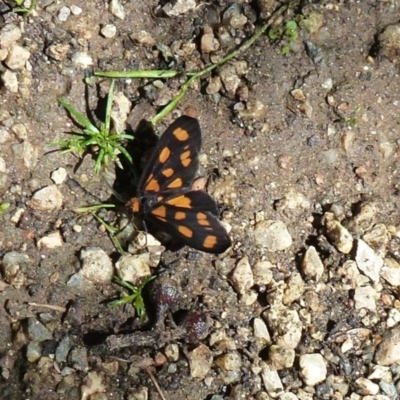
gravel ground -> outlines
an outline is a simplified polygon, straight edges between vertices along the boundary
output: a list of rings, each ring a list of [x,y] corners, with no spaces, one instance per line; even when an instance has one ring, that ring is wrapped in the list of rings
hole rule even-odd
[[[197,183],[217,201],[222,221],[232,240],[232,247],[218,256],[163,242],[135,228],[124,202],[135,194],[134,180],[112,163],[98,173],[94,172],[96,147],[82,155],[58,152],[52,142],[63,140],[78,127],[57,101],[60,97],[82,112],[102,120],[110,81],[102,78],[87,87],[83,79],[94,71],[153,69],[177,70],[183,73],[172,79],[119,79],[116,84],[112,114],[115,130],[136,136],[128,146],[136,166],[142,165],[152,141],[138,126],[142,119],[150,119],[176,96],[186,79],[186,72],[198,71],[220,60],[251,37],[285,3],[272,0],[244,1],[90,1],[86,2],[39,0],[27,17],[14,12],[15,1],[0,2],[0,221],[0,399],[175,399],[279,399],[283,400],[330,399],[399,399],[400,387],[400,216],[399,208],[400,106],[400,2],[396,0],[292,2],[268,30],[244,52],[194,82],[178,107],[156,126],[159,134],[181,114],[197,115],[202,131],[203,143]],[[132,305],[110,306],[109,301],[121,296],[123,289],[112,280],[115,274],[137,286],[154,276],[143,291],[147,313],[141,319]],[[126,228],[117,236],[126,253],[121,253],[103,225],[90,213],[78,212],[77,208],[103,202],[118,204],[116,209],[101,209],[97,215],[111,225]]]

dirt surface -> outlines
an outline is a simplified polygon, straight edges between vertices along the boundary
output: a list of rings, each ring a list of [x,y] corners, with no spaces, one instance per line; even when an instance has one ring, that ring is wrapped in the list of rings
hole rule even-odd
[[[400,87],[399,74],[400,34],[379,36],[399,20],[399,1],[348,1],[292,4],[276,23],[277,28],[296,20],[298,37],[291,39],[281,30],[274,41],[265,33],[246,52],[194,83],[178,107],[156,127],[160,133],[178,116],[194,108],[204,135],[199,176],[208,177],[207,190],[218,203],[222,219],[229,227],[233,247],[221,256],[207,254],[185,247],[176,251],[158,247],[140,248],[135,241],[128,247],[134,258],[146,253],[150,273],[157,277],[146,289],[147,318],[141,323],[132,306],[111,307],[107,302],[121,295],[122,288],[111,281],[113,273],[74,283],[88,249],[94,248],[101,259],[92,262],[100,268],[114,267],[121,256],[107,232],[91,214],[75,213],[77,207],[104,202],[118,203],[117,210],[101,210],[98,216],[117,227],[130,221],[122,202],[134,193],[134,179],[122,175],[113,163],[99,174],[94,173],[94,158],[56,152],[51,142],[66,139],[67,132],[78,129],[56,99],[63,98],[81,112],[90,111],[102,119],[109,80],[100,80],[86,88],[83,79],[94,70],[171,69],[182,71],[181,77],[163,80],[117,80],[115,93],[130,102],[130,116],[120,117],[129,133],[146,114],[153,115],[177,95],[187,72],[200,70],[241,45],[283,4],[275,1],[236,2],[182,2],[190,8],[169,16],[159,10],[170,2],[122,1],[123,19],[103,1],[39,1],[32,13],[25,18],[12,12],[13,1],[0,3],[1,104],[0,109],[0,204],[10,206],[1,213],[0,254],[2,261],[0,287],[0,399],[270,399],[355,399],[366,398],[395,399],[400,388],[399,299],[399,170]],[[137,168],[146,152],[141,132],[134,132],[133,153]],[[29,59],[16,67],[9,61],[15,44],[29,51]],[[1,42],[1,33],[13,26],[22,34],[7,44]],[[52,173],[62,167],[67,171],[66,179],[55,185]],[[33,194],[48,186],[44,204],[36,201]],[[117,28],[113,37],[102,31],[107,24]],[[56,245],[42,240],[55,233]],[[71,12],[63,22],[62,6]],[[319,355],[317,361],[304,356]],[[360,254],[366,244],[366,257]]]

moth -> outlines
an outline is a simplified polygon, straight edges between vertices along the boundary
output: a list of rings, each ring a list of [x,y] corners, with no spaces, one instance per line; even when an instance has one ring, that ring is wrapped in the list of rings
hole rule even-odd
[[[222,253],[231,246],[231,240],[227,232],[218,219],[218,209],[216,203],[205,191],[191,189],[199,164],[198,157],[201,147],[201,131],[197,119],[186,116],[181,116],[170,125],[160,138],[154,151],[146,164],[138,184],[136,195],[128,204],[132,211],[140,214],[144,221],[148,221],[157,228],[183,243],[195,249],[210,253]]]

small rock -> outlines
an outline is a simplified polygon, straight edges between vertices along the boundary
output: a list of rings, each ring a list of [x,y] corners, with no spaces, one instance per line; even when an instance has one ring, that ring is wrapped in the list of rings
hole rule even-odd
[[[67,43],[55,43],[48,46],[45,51],[46,55],[57,61],[61,61],[65,59],[66,59],[70,49],[70,45]]]
[[[38,240],[37,245],[38,249],[46,248],[48,249],[52,249],[63,246],[63,239],[59,231],[57,231],[45,236]]]
[[[81,14],[83,10],[79,7],[75,5],[71,5],[70,8],[73,15],[77,15],[76,16]]]
[[[308,33],[315,34],[321,29],[324,23],[324,17],[323,15],[316,12],[311,12],[307,17],[301,20],[299,24],[301,28],[305,29]]]
[[[290,368],[293,366],[295,358],[295,353],[294,349],[288,349],[284,347],[276,345],[273,345],[269,347],[268,359],[268,363],[273,369],[278,371],[286,368]]]
[[[78,67],[85,69],[93,65],[95,65],[91,56],[85,52],[76,52],[72,57],[72,62]]]
[[[145,47],[151,47],[155,46],[157,42],[152,36],[149,32],[143,30],[136,33],[131,34],[130,37],[133,42],[133,43],[138,44]]]
[[[210,27],[204,27],[204,32],[201,38],[201,44],[200,42],[201,50],[202,54],[208,54],[216,51],[220,49],[220,45],[219,41],[215,38],[213,31]]]
[[[319,256],[319,255],[314,246],[310,246],[307,250],[302,261],[301,266],[302,271],[304,275],[309,276],[316,279],[316,282],[320,280],[324,272],[324,266]]]
[[[354,295],[355,307],[357,309],[363,309],[363,308],[367,309],[371,311],[376,311],[376,300],[378,300],[379,296],[375,289],[370,286],[368,286],[364,287],[356,288],[355,291]]]
[[[271,343],[271,339],[270,334],[266,325],[262,319],[260,318],[255,318],[253,323],[254,337],[260,341],[263,345]]]
[[[284,309],[276,307],[273,307],[263,313],[263,318],[266,319],[268,327],[274,334],[274,341],[279,345],[291,349],[295,349],[301,340],[302,334],[302,324],[300,320],[298,312],[296,310]]]
[[[18,70],[22,69],[25,65],[30,56],[30,52],[24,48],[16,44],[15,44],[10,47],[5,63],[7,67],[13,70]]]
[[[113,38],[116,34],[117,30],[116,26],[111,24],[106,24],[101,30],[101,34],[106,38]]]
[[[283,222],[277,221],[265,220],[267,221],[261,221],[256,224],[254,231],[255,243],[265,248],[270,252],[275,252],[287,249],[292,245],[292,238]]]
[[[231,277],[233,285],[235,289],[239,294],[243,295],[254,285],[253,274],[249,262],[247,255],[240,260],[237,265],[234,269]]]
[[[206,93],[210,95],[212,95],[218,93],[221,89],[222,85],[221,80],[219,76],[214,76],[209,79],[209,82],[206,89]]]
[[[303,295],[305,288],[304,282],[299,272],[293,272],[290,276],[287,282],[282,301],[284,305],[288,305],[299,299]]]
[[[179,359],[179,346],[176,344],[170,344],[165,347],[165,354],[169,362],[177,362]]]
[[[5,173],[7,169],[6,167],[6,163],[4,159],[5,158],[0,157],[0,173]]]
[[[371,372],[369,376],[368,374],[368,379],[373,380],[383,380],[381,379],[388,381],[388,382],[392,380],[391,372],[389,367],[377,365],[373,365],[371,366],[372,370],[372,374]]]
[[[371,230],[375,223],[377,210],[375,205],[371,203],[363,203],[356,214],[353,219],[349,221],[347,225],[348,229],[353,231],[360,235],[367,231]]]
[[[63,6],[59,11],[57,15],[57,17],[60,22],[66,22],[71,13],[71,11],[69,7]]]
[[[8,48],[12,46],[14,44],[21,38],[22,34],[21,29],[17,26],[13,24],[5,24],[5,25],[0,31],[0,48]]]
[[[379,282],[379,277],[381,269],[383,265],[383,260],[380,256],[375,253],[373,249],[366,244],[363,240],[359,239],[357,241],[357,249],[356,253],[355,260],[359,269],[374,282]]]
[[[8,70],[6,70],[2,75],[2,80],[6,89],[12,93],[17,93],[18,91],[18,83],[17,74],[12,72]]]
[[[400,327],[395,327],[385,333],[382,340],[378,346],[377,350],[375,354],[375,360],[378,365],[389,366],[393,364],[400,363]]]
[[[378,224],[373,227],[373,229],[364,234],[362,238],[366,243],[377,250],[384,251],[390,239],[390,235],[385,225],[383,224]]]
[[[12,140],[13,139],[13,135],[10,133],[9,129],[5,128],[0,128],[0,144],[3,144],[8,142]]]
[[[111,261],[107,254],[102,249],[94,247],[90,247],[82,250],[81,249],[80,258],[82,265],[80,272],[84,278],[94,283],[107,283],[111,282],[114,272],[113,266]]]
[[[306,354],[301,356],[299,362],[300,368],[300,373],[306,385],[310,386],[314,386],[321,382],[325,380],[327,375],[327,370],[326,363],[324,359],[321,354]]]
[[[251,99],[246,103],[246,107],[245,110],[241,110],[237,113],[242,119],[246,120],[257,121],[261,121],[266,116],[267,110],[265,103],[261,101],[258,99]],[[268,124],[263,126],[268,127]]]
[[[52,335],[45,326],[36,319],[32,317],[33,318],[28,318],[28,323],[27,328],[28,336],[31,341],[39,343],[48,340],[52,339]]]
[[[34,145],[26,139],[23,143],[18,143],[12,146],[13,154],[14,152],[15,157],[23,160],[24,165],[29,171],[33,170],[36,166],[38,162],[38,155],[39,151],[38,146]]]
[[[41,211],[49,211],[47,212],[58,210],[62,207],[63,197],[56,185],[52,185],[43,188],[34,193],[32,198],[29,203],[29,204],[33,209]]]
[[[240,83],[241,85],[241,80],[234,65],[230,64],[228,64],[221,69],[219,73],[220,78],[225,88],[225,89],[230,96],[235,96],[236,92],[239,87]]]
[[[19,140],[23,140],[27,139],[27,130],[26,126],[22,123],[17,123],[13,125],[12,124],[11,130],[16,136]]]
[[[177,0],[174,2],[170,1],[162,8],[165,14],[170,17],[182,15],[186,13],[191,10],[195,9],[196,5],[196,1],[194,0]]]
[[[35,362],[41,357],[42,353],[42,345],[39,343],[31,341],[28,345],[27,347],[26,356],[28,361],[32,363]]]
[[[116,264],[116,269],[119,277],[123,280],[131,283],[135,285],[139,284],[143,278],[147,277],[151,275],[151,271],[149,266],[150,258],[148,253],[144,253],[137,255],[126,255],[122,256]]]
[[[120,0],[111,0],[110,5],[110,10],[111,14],[120,19],[123,20],[125,19],[126,13],[124,8],[120,2],[118,1]]]
[[[3,48],[5,49],[0,48],[0,61],[4,61],[7,57],[8,53],[8,49]]]
[[[190,368],[190,371],[192,378],[196,378],[203,379],[207,376],[211,369],[213,362],[213,353],[205,344],[201,344],[192,351],[187,354],[188,359]]]
[[[311,205],[309,200],[301,193],[292,188],[285,193],[283,198],[278,201],[276,205],[277,210],[283,211],[284,210],[297,210],[295,209],[309,210]]]
[[[272,398],[276,398],[280,396],[283,392],[283,385],[277,371],[272,369],[269,365],[265,363],[261,363],[262,370],[261,375],[263,382],[268,393]]]
[[[345,254],[349,254],[353,247],[353,239],[351,235],[347,229],[340,224],[341,223],[326,215],[331,213],[325,213],[325,225],[326,233],[332,244],[336,247],[338,251]]]
[[[64,337],[63,338],[58,345],[55,352],[55,360],[59,363],[66,362],[68,354],[71,348],[71,341],[69,336],[68,335]]]
[[[272,281],[273,277],[272,269],[274,268],[273,264],[268,261],[260,261],[258,262],[257,262],[253,269],[253,274],[254,284],[258,285],[259,286],[263,285],[267,285]]]
[[[388,282],[393,286],[396,287],[400,286],[400,265],[397,261],[392,258],[385,258],[384,260],[384,264],[381,270],[381,276]]]
[[[81,400],[89,400],[87,399],[96,400],[106,400],[98,396],[93,396],[96,394],[100,394],[106,391],[106,387],[103,382],[103,376],[98,372],[93,371],[88,373],[85,379],[84,383],[81,388]]]
[[[62,167],[59,168],[51,173],[51,178],[54,183],[58,185],[61,185],[66,179],[68,175],[66,169]]]
[[[131,102],[122,92],[118,92],[113,94],[113,104],[111,112],[111,116],[114,126],[116,132],[120,134],[126,130],[126,125],[128,116],[131,110]]]
[[[400,62],[399,58],[400,46],[400,24],[395,24],[391,25],[388,25],[384,31],[378,37],[380,54],[388,58],[391,62],[398,63]]]
[[[242,12],[240,5],[236,3],[234,3],[225,10],[222,17],[222,22],[226,25],[228,25],[234,29],[237,29],[243,27],[247,22],[247,18]]]
[[[1,264],[1,269],[5,279],[7,282],[15,286],[19,283],[23,275],[23,271],[30,261],[30,260],[27,254],[16,252],[9,252],[4,255]]]
[[[77,369],[77,370],[86,372],[89,368],[88,362],[87,349],[84,347],[76,347],[72,349],[68,355],[68,361],[72,364],[73,368]]]
[[[236,352],[230,352],[228,353],[223,355],[219,357],[215,360],[215,364],[224,372],[231,371],[239,370],[241,368],[241,364],[242,364],[240,355]]]

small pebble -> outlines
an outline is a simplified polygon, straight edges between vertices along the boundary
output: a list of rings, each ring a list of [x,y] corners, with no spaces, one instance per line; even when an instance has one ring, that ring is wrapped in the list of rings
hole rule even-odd
[[[321,354],[307,354],[300,356],[299,363],[300,369],[300,373],[306,385],[310,386],[314,386],[321,382],[325,380],[327,375],[327,371],[326,362]]]
[[[301,264],[302,271],[304,275],[314,278],[318,281],[320,280],[324,272],[324,266],[319,256],[319,255],[314,246],[310,246],[307,250]]]
[[[379,296],[375,289],[369,285],[364,287],[360,287],[355,289],[354,297],[355,305],[355,309],[367,309],[371,311],[376,311],[376,301],[378,300]]]
[[[201,344],[193,350],[187,354],[188,359],[190,368],[190,373],[192,378],[203,379],[207,376],[210,371],[213,364],[213,353],[205,344]]]
[[[72,5],[71,4],[70,9],[73,15],[77,15],[76,16],[81,14],[83,10],[79,7],[75,5]]]
[[[0,48],[4,49],[8,48],[15,43],[21,38],[22,34],[21,30],[17,25],[11,24],[5,24],[1,30],[0,31]]]
[[[85,52],[76,52],[72,57],[72,62],[77,66],[83,69],[85,69],[93,65],[95,65],[91,56]]]
[[[359,269],[374,282],[379,282],[380,272],[383,265],[383,260],[380,256],[376,254],[374,250],[369,246],[361,239],[357,239],[357,248],[356,253],[355,260]]]
[[[10,47],[5,63],[7,67],[13,70],[19,70],[25,67],[26,63],[28,60],[30,56],[30,52],[26,49],[16,44],[15,44]]]
[[[63,201],[63,197],[57,186],[53,185],[42,188],[36,192],[35,192],[29,203],[29,204],[33,209],[41,211],[46,211],[50,212],[52,211],[59,210],[62,206]]]
[[[269,395],[274,399],[283,394],[283,385],[277,371],[275,370],[267,364],[263,362],[261,365],[262,369],[261,376],[265,387]]]
[[[116,26],[111,24],[106,24],[101,30],[101,34],[106,38],[111,38],[115,36],[117,31],[117,30]]]
[[[110,10],[111,14],[120,19],[123,20],[125,19],[126,14],[125,10],[123,6],[119,1],[120,0],[111,0],[110,5]]]
[[[1,77],[4,85],[4,86],[9,92],[13,93],[17,93],[18,91],[18,86],[19,88],[17,74],[8,70],[5,70]]]
[[[67,170],[63,167],[61,167],[51,173],[51,178],[54,183],[58,185],[60,185],[66,180],[68,173],[67,175]]]
[[[149,266],[150,258],[148,253],[145,253],[137,255],[122,255],[116,264],[116,268],[118,275],[122,280],[130,282],[135,285],[140,284],[141,280],[146,277],[151,275],[151,271]]]
[[[61,22],[66,22],[71,13],[71,9],[69,7],[63,6],[59,11],[57,15],[58,20]]]
[[[268,220],[266,221],[261,221],[255,225],[254,231],[255,243],[265,248],[270,252],[275,252],[284,250],[288,248],[292,245],[292,238],[283,222],[279,221],[274,221]]]
[[[254,284],[253,274],[249,262],[248,257],[245,256],[238,262],[232,273],[231,279],[234,287],[239,294],[244,295]]]
[[[37,245],[38,249],[46,248],[47,249],[52,249],[63,246],[63,239],[60,232],[58,231],[57,231],[45,236],[38,240]]]

